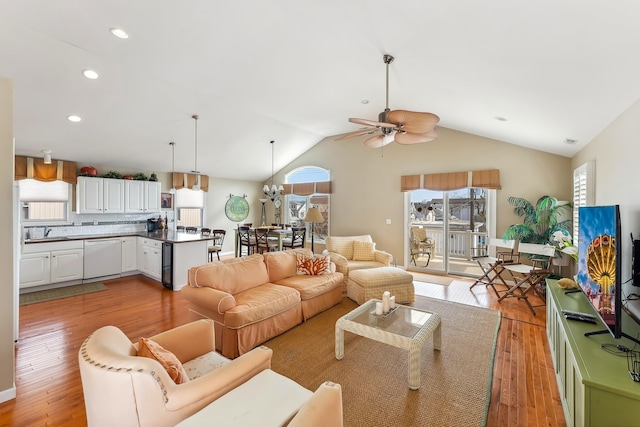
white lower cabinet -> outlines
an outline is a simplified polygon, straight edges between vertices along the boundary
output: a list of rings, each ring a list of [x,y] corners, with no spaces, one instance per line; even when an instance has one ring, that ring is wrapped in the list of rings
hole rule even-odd
[[[162,256],[162,241],[139,237],[138,240],[138,269],[141,273],[159,281],[161,280]]]
[[[58,242],[31,244],[24,246],[22,255],[20,261],[19,273],[20,277],[20,288],[25,288],[55,283],[77,280],[81,280],[83,276],[83,256],[82,241],[77,242]]]
[[[131,237],[125,237],[121,238],[122,246],[121,257],[122,255],[122,265],[121,272],[123,273],[138,270],[137,259],[137,237],[133,236]]]

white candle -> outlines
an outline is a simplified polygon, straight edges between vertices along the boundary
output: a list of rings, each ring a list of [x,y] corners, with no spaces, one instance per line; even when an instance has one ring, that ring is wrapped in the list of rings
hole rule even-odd
[[[377,315],[382,315],[383,313],[383,303],[381,302],[376,302],[375,313]]]
[[[382,296],[383,310],[384,313],[387,313],[390,309],[390,293],[389,291],[385,291]]]
[[[395,296],[391,296],[390,299],[390,309],[394,309],[396,305],[395,300]]]

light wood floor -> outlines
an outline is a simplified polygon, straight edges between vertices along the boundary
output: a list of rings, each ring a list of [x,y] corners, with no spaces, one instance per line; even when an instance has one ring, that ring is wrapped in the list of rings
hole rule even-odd
[[[156,282],[139,275],[105,282],[107,291],[20,307],[20,336],[16,351],[16,375],[17,399],[0,404],[0,426],[85,426],[86,422],[83,397],[77,359],[78,349],[85,338],[96,329],[104,325],[115,324],[132,339],[152,335],[188,322],[187,305],[179,293],[164,289]],[[470,292],[468,280],[456,280],[450,286],[416,284],[417,294],[502,310],[502,319],[496,352],[492,393],[487,426],[565,426],[546,336],[544,306],[536,309],[537,315],[533,317],[523,302],[508,299],[499,304],[494,294],[479,285]]]

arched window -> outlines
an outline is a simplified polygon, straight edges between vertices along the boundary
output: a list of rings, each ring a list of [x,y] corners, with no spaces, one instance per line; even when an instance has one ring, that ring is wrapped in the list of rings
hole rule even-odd
[[[310,240],[311,236],[311,227],[314,226],[314,241],[324,243],[325,240],[329,233],[329,224],[330,194],[315,193],[310,195],[302,195],[290,194],[285,197],[285,222],[294,226],[307,226],[307,239]],[[330,181],[330,173],[328,170],[314,166],[305,166],[296,169],[285,175],[285,184],[291,184]],[[309,207],[318,207],[324,219],[324,223],[308,224],[303,221]]]

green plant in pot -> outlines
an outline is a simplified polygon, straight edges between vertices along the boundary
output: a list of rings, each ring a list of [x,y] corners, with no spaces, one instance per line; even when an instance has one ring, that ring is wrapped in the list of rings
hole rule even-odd
[[[549,196],[542,196],[534,205],[524,198],[516,197],[510,197],[508,201],[514,208],[514,213],[523,218],[523,223],[511,225],[507,228],[503,234],[503,239],[516,240],[526,243],[545,244],[557,247],[554,233],[561,232],[567,236],[571,236],[572,220],[570,219],[561,219],[565,216],[571,218],[572,204],[568,203],[559,204],[556,198]]]

